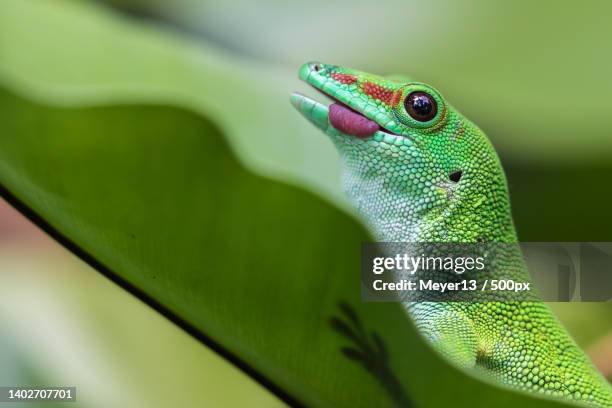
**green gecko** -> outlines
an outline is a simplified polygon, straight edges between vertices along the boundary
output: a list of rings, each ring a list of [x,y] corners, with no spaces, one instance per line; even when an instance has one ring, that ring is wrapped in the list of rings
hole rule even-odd
[[[379,241],[400,242],[515,243],[517,238],[512,218],[505,175],[496,152],[483,132],[456,110],[431,86],[405,78],[387,78],[339,66],[310,62],[300,68],[299,77],[335,101],[329,107],[295,92],[290,101],[310,122],[327,134],[338,150],[343,163],[343,184],[349,199]],[[421,333],[445,356],[465,368],[479,370],[512,387],[581,402],[598,407],[612,407],[612,388],[570,337],[543,302],[421,302],[409,302],[404,305]],[[512,273],[527,277],[523,267]],[[514,260],[514,267],[523,261]]]

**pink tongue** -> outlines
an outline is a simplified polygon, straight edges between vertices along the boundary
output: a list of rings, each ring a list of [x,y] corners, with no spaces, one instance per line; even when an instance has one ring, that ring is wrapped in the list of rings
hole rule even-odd
[[[364,138],[373,135],[379,128],[378,124],[355,112],[343,105],[338,103],[332,103],[329,108],[329,120],[333,127],[346,134],[352,135],[360,138]]]

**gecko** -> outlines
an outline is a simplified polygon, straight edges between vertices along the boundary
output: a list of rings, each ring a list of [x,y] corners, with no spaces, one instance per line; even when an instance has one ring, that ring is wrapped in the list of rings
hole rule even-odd
[[[465,243],[517,243],[518,239],[512,217],[506,177],[497,153],[484,132],[447,102],[438,90],[427,84],[399,76],[384,77],[346,67],[310,61],[300,67],[298,77],[333,101],[327,105],[299,93],[291,94],[291,103],[310,122],[326,134],[338,150],[342,163],[342,183],[347,197],[361,219],[377,240],[388,242]],[[612,388],[574,341],[543,301],[463,302],[403,302],[405,309],[428,342],[446,358],[465,369],[478,370],[507,386],[596,407],[612,407]],[[511,273],[527,276],[527,271],[520,266]]]

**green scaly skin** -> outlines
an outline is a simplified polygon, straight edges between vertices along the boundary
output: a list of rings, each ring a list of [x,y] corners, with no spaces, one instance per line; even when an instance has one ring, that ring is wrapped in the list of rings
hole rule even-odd
[[[300,94],[292,94],[291,102],[310,122],[327,134],[337,148],[343,161],[343,184],[349,199],[379,240],[391,242],[456,242],[460,243],[491,242],[512,243],[517,241],[511,213],[505,176],[496,152],[483,132],[446,102],[434,88],[407,78],[386,78],[343,67],[309,62],[300,68],[299,77],[327,95],[377,123],[382,129],[368,137],[360,138],[340,132],[329,123],[329,107]],[[600,407],[612,407],[612,389],[544,304],[540,302],[448,302],[405,303],[405,305],[420,331],[443,355],[463,367],[483,372],[509,386]],[[437,101],[438,114],[429,122],[419,122],[411,118],[404,108],[404,98],[413,91],[425,91]],[[520,256],[510,261],[512,276],[529,279]],[[452,182],[448,176],[457,171],[463,172],[459,182]]]

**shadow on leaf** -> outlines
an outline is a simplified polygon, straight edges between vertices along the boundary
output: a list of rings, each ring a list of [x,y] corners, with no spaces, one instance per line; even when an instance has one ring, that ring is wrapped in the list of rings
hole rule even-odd
[[[342,316],[337,317],[335,316],[330,318],[330,324],[333,330],[334,330],[351,341],[352,345],[341,347],[340,350],[345,357],[352,361],[361,365],[372,375],[377,379],[397,404],[399,407],[411,407],[413,406],[397,378],[393,372],[389,364],[390,360],[388,351],[382,339],[375,331],[367,333],[354,309],[349,305],[345,303],[340,303],[339,308]]]

